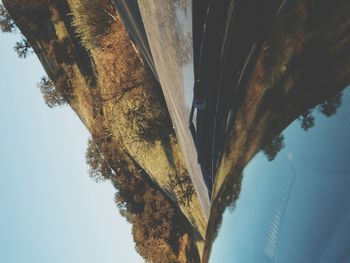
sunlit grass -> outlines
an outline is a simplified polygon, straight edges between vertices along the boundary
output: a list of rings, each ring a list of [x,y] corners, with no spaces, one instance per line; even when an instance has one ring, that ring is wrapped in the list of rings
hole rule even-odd
[[[111,10],[111,4],[109,0],[75,0],[71,2],[71,8],[72,12],[73,20],[72,24],[75,29],[77,34],[81,39],[83,45],[88,51],[99,46],[99,41],[100,37],[107,33],[110,25],[113,20],[113,18],[110,12]]]

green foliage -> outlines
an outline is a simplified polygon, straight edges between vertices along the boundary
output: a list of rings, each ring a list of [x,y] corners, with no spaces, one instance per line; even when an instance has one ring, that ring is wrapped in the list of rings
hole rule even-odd
[[[71,6],[73,18],[72,24],[76,31],[77,35],[81,38],[83,46],[88,50],[95,47],[99,47],[99,38],[105,34],[106,34],[113,19],[110,14],[111,10],[111,2],[108,0],[81,0],[77,1],[72,1]]]
[[[166,140],[170,135],[173,132],[171,124],[168,118],[168,114],[167,113],[162,106],[158,101],[152,99],[144,103],[140,103],[129,109],[126,115],[133,125],[136,130],[137,134],[140,139],[149,143],[153,144],[158,140]],[[151,115],[150,112],[156,113]]]
[[[189,205],[192,199],[192,197],[195,192],[192,181],[187,172],[183,174],[175,177],[170,177],[170,189],[172,189],[175,193],[181,205]]]

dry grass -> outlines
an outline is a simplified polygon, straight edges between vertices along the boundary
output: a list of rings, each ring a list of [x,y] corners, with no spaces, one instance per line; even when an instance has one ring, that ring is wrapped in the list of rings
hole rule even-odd
[[[161,92],[157,83],[150,72],[141,61],[131,44],[129,35],[119,19],[113,20],[107,13],[102,5],[105,1],[68,0],[73,12],[75,28],[82,39],[85,47],[90,50],[90,54],[96,68],[97,82],[95,88],[91,88],[86,77],[82,72],[77,63],[78,59],[75,55],[69,63],[58,61],[53,44],[45,39],[40,45],[47,51],[51,49],[56,55],[47,60],[47,68],[52,68],[52,72],[59,71],[67,78],[68,85],[73,88],[73,98],[70,105],[90,132],[94,135],[98,134],[104,124],[111,131],[114,143],[119,146],[121,152],[133,161],[164,189],[164,192],[169,192],[170,179],[186,173],[185,167],[177,141],[173,134],[168,134],[165,139],[157,138],[152,139],[152,143],[139,139],[137,124],[127,113],[134,107],[144,105],[141,113],[146,120],[158,119],[168,115]],[[206,219],[202,212],[196,195],[194,194],[190,203],[179,207],[199,233],[204,235],[206,224]],[[59,13],[49,13],[56,32],[54,41],[67,53],[69,46],[73,46],[70,37]],[[103,17],[102,21],[96,21],[94,17]],[[132,122],[136,128],[129,128]],[[93,6],[93,15],[87,16],[92,10]],[[69,45],[64,45],[64,41],[69,41]],[[94,7],[98,1],[98,8]],[[115,11],[111,11],[114,17]],[[73,47],[73,52],[77,51]]]
[[[299,53],[304,46],[305,36],[304,30],[306,18],[306,8],[304,3],[299,3],[296,9],[291,11],[281,24],[277,26],[265,44],[265,54],[263,62],[264,70],[264,84],[266,88],[272,88],[286,71],[289,65],[288,64],[292,57]]]
[[[112,22],[113,18],[111,15],[111,2],[108,0],[75,0],[71,2],[71,5],[73,20],[72,24],[75,29],[77,34],[81,39],[83,46],[88,50],[99,46],[99,42],[100,38],[108,32],[109,26]]]
[[[159,120],[169,122],[169,118],[159,86],[148,69],[144,66],[133,48],[128,35],[123,25],[118,18],[111,26],[110,33],[101,38],[99,51],[95,50],[92,53],[95,60],[96,66],[99,73],[99,84],[101,96],[105,99],[104,104],[104,108],[105,116],[108,120],[111,130],[115,137],[118,137],[126,151],[149,173],[151,177],[163,187],[166,191],[171,192],[168,186],[171,185],[171,178],[175,178],[186,173],[184,162],[176,139],[173,133],[168,131],[161,134],[153,134],[150,142],[139,137],[139,131],[143,129],[136,120],[138,118],[142,120],[155,120],[156,123],[160,124]],[[188,206],[181,205],[181,209],[191,222],[199,231],[203,236],[206,226],[206,220],[202,212],[196,195],[194,193],[192,200]],[[142,109],[137,115],[136,119],[131,118],[129,112],[141,108]],[[114,96],[122,90],[128,91],[122,96]]]

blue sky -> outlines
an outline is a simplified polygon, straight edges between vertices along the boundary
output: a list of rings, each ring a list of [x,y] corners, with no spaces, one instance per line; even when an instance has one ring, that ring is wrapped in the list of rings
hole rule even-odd
[[[319,262],[325,263],[336,262],[350,262],[350,208],[349,204],[350,196],[349,190],[350,186],[350,139],[349,135],[350,125],[350,87],[346,87],[343,97],[343,103],[337,114],[328,118],[314,110],[315,126],[306,132],[301,129],[298,121],[293,122],[283,133],[285,137],[285,147],[277,156],[273,162],[268,162],[262,153],[257,154],[253,160],[245,167],[241,194],[237,201],[235,210],[231,213],[227,210],[224,214],[223,223],[217,239],[214,243],[210,262],[231,263],[277,262],[290,263],[296,262],[300,263]]]
[[[108,183],[95,183],[88,176],[85,161],[85,152],[88,133],[72,110],[67,107],[50,109],[44,103],[36,84],[45,73],[34,54],[25,60],[18,58],[12,48],[19,35],[0,34],[0,179],[0,252],[1,262],[12,263],[42,263],[113,262],[143,262],[134,249],[131,233],[131,227],[119,214],[113,202],[114,188]]]

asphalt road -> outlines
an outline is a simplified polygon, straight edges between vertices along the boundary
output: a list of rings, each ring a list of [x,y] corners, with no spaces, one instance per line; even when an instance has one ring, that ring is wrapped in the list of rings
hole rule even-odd
[[[225,143],[231,132],[230,128],[235,118],[245,86],[253,69],[263,43],[275,22],[282,17],[293,0],[271,0],[267,1],[251,0],[228,0],[224,1],[194,0],[171,1],[153,0],[121,0],[115,1],[116,5],[122,17],[136,44],[141,50],[146,61],[160,82],[187,167],[204,211],[208,215],[210,204],[208,194],[210,194]],[[196,128],[196,143],[188,127],[192,105],[193,97],[206,101],[206,109],[198,109],[194,121]],[[194,91],[194,79],[197,84]],[[192,23],[194,30],[192,36]],[[192,13],[194,17],[192,22]]]
[[[223,148],[232,129],[230,129],[240,105],[240,101],[244,93],[245,87],[252,71],[263,43],[275,22],[282,17],[291,1],[285,0],[272,0],[268,1],[250,0],[232,0],[228,1],[214,1],[206,3],[207,7],[196,7],[205,11],[204,19],[199,10],[194,12],[204,24],[196,23],[197,29],[203,31],[194,35],[201,38],[194,38],[194,47],[200,47],[196,60],[196,81],[198,85],[195,94],[195,98],[206,102],[206,109],[198,109],[197,120],[197,142],[198,154],[202,169],[203,175],[206,179],[208,188],[210,192],[215,180],[215,175],[221,159]]]
[[[192,104],[193,94],[194,74],[193,69],[192,26],[192,9],[190,0],[174,1],[152,0],[139,0],[140,10],[152,53],[156,68],[168,108],[187,167],[202,208],[205,214],[209,215],[210,204],[208,194],[208,190],[204,181],[198,161],[196,149],[188,125],[189,116]]]

